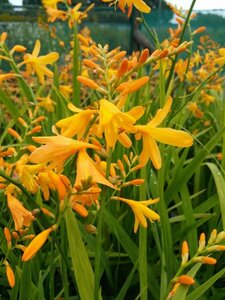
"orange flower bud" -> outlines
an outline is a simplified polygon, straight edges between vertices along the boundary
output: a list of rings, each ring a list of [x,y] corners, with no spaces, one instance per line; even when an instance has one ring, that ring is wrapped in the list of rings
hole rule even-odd
[[[52,231],[56,229],[56,225],[45,230],[39,234],[33,239],[24,252],[22,257],[22,261],[27,261],[33,258],[46,241],[47,240],[49,235]]]
[[[192,35],[194,35],[205,31],[206,29],[206,27],[204,26],[202,26],[200,27],[193,32]]]
[[[15,231],[13,231],[12,234],[13,238],[17,240],[19,240],[20,239],[19,234]]]
[[[75,210],[80,216],[84,217],[87,217],[88,216],[88,212],[84,206],[78,203],[76,203],[72,206],[73,210]]]
[[[194,262],[201,262],[205,264],[209,264],[212,265],[217,263],[217,260],[211,257],[205,256],[200,256],[193,259]]]
[[[55,218],[55,215],[47,209],[42,207],[41,210],[44,214],[50,217]]]
[[[126,58],[125,57],[120,65],[117,75],[119,77],[123,76],[126,72],[127,72],[129,63],[128,64],[128,59]]]
[[[37,118],[30,123],[32,124],[42,122],[44,119],[45,121],[45,116],[41,116]]]
[[[120,51],[120,52],[116,54],[113,58],[113,60],[117,61],[122,58],[126,55],[126,51]]]
[[[20,142],[22,142],[22,138],[21,137],[14,129],[10,128],[7,129],[7,130],[9,134],[15,138]]]
[[[24,119],[20,117],[19,116],[18,121],[22,126],[27,127],[28,127],[28,125]]]
[[[11,288],[13,288],[15,284],[15,278],[14,273],[12,269],[7,262],[6,267],[6,274],[8,281],[9,284]]]
[[[123,158],[124,160],[127,165],[130,166],[130,162],[129,159],[125,153],[123,156]]]
[[[5,227],[4,230],[4,235],[7,242],[8,243],[12,242],[11,241],[11,234],[9,229],[7,228],[9,227]]]
[[[30,135],[41,131],[42,127],[43,126],[39,125],[37,126],[36,126],[30,130],[27,134],[28,135]]]
[[[3,32],[0,37],[0,43],[4,43],[7,38],[7,33],[5,32]]]
[[[95,82],[95,81],[87,77],[81,76],[77,76],[77,80],[86,86],[91,88],[94,89],[98,89],[101,87],[96,83]]]
[[[181,284],[186,285],[193,285],[195,282],[195,280],[191,277],[187,275],[181,275],[178,279],[177,281]]]
[[[98,64],[97,64],[91,60],[89,59],[83,59],[83,61],[84,65],[85,65],[91,68],[96,69],[99,67]]]
[[[206,238],[204,233],[201,233],[199,240],[199,246],[198,250],[199,252],[203,250],[205,246],[206,242]]]
[[[221,251],[225,251],[225,245],[212,245],[214,246],[207,247],[206,251],[207,249],[207,252]]]
[[[139,60],[139,62],[137,62],[141,65],[148,59],[149,55],[149,51],[146,47],[146,49],[144,49],[141,53]]]
[[[189,249],[187,241],[184,241],[182,244],[182,265],[186,263],[188,261],[189,253]]]

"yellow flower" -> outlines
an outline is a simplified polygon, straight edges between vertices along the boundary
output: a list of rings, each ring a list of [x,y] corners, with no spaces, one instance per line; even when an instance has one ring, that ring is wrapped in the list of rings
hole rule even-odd
[[[43,107],[49,112],[54,112],[54,108],[55,104],[54,100],[51,99],[50,96],[49,94],[47,97],[40,97],[36,99],[40,102],[36,105],[39,106]]]
[[[146,125],[136,125],[135,127],[138,132],[136,135],[136,139],[140,139],[142,136],[143,142],[143,149],[140,155],[140,165],[145,166],[150,158],[153,164],[156,169],[160,169],[162,165],[160,152],[158,147],[156,141],[158,141],[162,143],[179,147],[190,147],[193,143],[193,138],[186,132],[169,128],[159,128],[157,127],[165,118],[169,112],[172,104],[172,99],[173,98],[169,97],[165,104],[163,108],[158,110],[154,118]]]
[[[219,54],[221,57],[215,59],[215,63],[219,64],[220,66],[224,64],[225,62],[225,48],[220,48],[218,52],[219,52]]]
[[[31,242],[25,250],[22,257],[22,261],[27,261],[33,258],[46,241],[49,235],[55,228],[54,226],[51,227],[45,230],[36,236]]]
[[[67,159],[78,151],[82,150],[87,148],[98,149],[98,147],[94,145],[84,142],[75,140],[60,135],[56,136],[36,137],[32,139],[37,142],[45,145],[38,148],[31,153],[29,157],[30,161],[34,163],[45,163],[52,162],[51,167],[62,167],[64,163]]]
[[[57,4],[60,2],[65,2],[62,0],[42,0],[43,6],[47,8],[47,7],[51,7],[52,8],[57,9]]]
[[[24,226],[29,227],[34,219],[34,217],[31,212],[24,208],[24,207],[18,199],[17,199],[9,193],[7,193],[7,203],[13,218],[14,222],[15,230],[18,231]]]
[[[96,183],[98,183],[114,188],[114,187],[105,177],[103,172],[98,166],[89,156],[85,150],[81,150],[78,155],[77,162],[77,174],[75,184],[75,188],[82,187],[83,184],[89,181],[91,186]]]
[[[134,133],[136,130],[133,125],[136,121],[136,117],[131,115],[131,114],[120,111],[114,104],[105,99],[101,99],[100,102],[100,113],[99,128],[99,133],[100,135],[104,132],[107,145],[108,148],[114,148],[115,145],[118,138],[119,138],[119,134],[120,134],[125,131],[129,132]]]
[[[38,57],[40,50],[41,45],[39,40],[37,40],[34,47],[32,54],[25,54],[23,59],[25,60],[19,65],[21,66],[26,63],[26,76],[30,75],[34,71],[37,75],[41,84],[44,84],[45,80],[44,76],[53,77],[53,72],[49,69],[45,65],[52,64],[58,60],[59,56],[60,55],[56,52],[52,52],[46,55]]]
[[[43,169],[43,165],[40,164],[36,165],[31,165],[27,164],[29,160],[28,156],[29,155],[25,154],[16,162],[15,167],[16,165],[15,172],[17,176],[19,176],[21,182],[26,189],[32,193],[36,193],[38,188],[36,174],[37,174]]]
[[[135,8],[144,13],[148,13],[152,10],[151,9],[143,0],[101,0],[104,2],[112,2],[109,4],[118,4],[118,7],[124,12],[125,12],[125,8],[127,5],[128,9],[128,18],[131,14],[132,12],[132,8],[134,4]]]
[[[94,113],[98,113],[98,111],[89,109],[83,110],[76,107],[70,103],[68,106],[70,110],[71,110],[77,114],[74,115],[64,119],[62,119],[56,123],[56,126],[61,128],[61,134],[64,136],[72,138],[74,135],[78,135],[78,139],[82,137],[83,136],[88,125],[94,115]]]
[[[158,221],[160,220],[160,216],[155,212],[149,208],[148,209],[148,205],[154,204],[158,202],[159,202],[159,198],[146,200],[147,201],[137,201],[120,197],[114,196],[112,199],[121,201],[127,203],[131,208],[132,209],[135,216],[134,231],[136,233],[140,224],[145,228],[147,228],[147,223],[146,218],[147,218],[152,222],[157,220]]]

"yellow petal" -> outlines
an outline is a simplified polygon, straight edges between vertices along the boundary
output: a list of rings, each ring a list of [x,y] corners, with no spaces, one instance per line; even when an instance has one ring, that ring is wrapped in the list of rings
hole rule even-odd
[[[36,40],[36,41],[32,54],[32,56],[37,57],[40,51],[40,49],[41,45],[40,40]]]
[[[162,143],[179,147],[188,147],[192,146],[193,142],[193,137],[192,139],[191,135],[186,132],[169,128],[150,128],[148,131],[151,136],[152,137],[158,141]]]
[[[149,157],[152,162],[154,166],[156,169],[160,169],[161,167],[162,162],[161,161],[161,157],[159,149],[155,141],[150,137],[146,135],[143,135],[143,149],[140,156],[140,163],[143,167],[144,166],[147,164]]]
[[[53,229],[54,228],[50,227],[42,232],[36,236],[28,246],[24,252],[22,257],[22,261],[27,261],[31,259],[36,254],[46,241],[51,231],[52,233]]]
[[[136,8],[140,11],[144,13],[150,13],[151,9],[144,1],[140,0],[134,0],[133,3]]]
[[[149,126],[153,127],[157,127],[165,118],[169,112],[172,104],[172,98],[170,97],[168,97],[168,99],[165,104],[163,108],[158,110],[155,116],[148,124]]]

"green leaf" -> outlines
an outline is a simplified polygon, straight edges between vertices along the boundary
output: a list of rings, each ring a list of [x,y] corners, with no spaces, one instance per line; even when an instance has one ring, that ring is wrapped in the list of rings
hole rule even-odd
[[[225,180],[222,174],[216,165],[212,163],[206,163],[205,166],[206,164],[209,168],[214,178],[216,186],[219,199],[221,213],[221,217],[224,231],[225,229]]]
[[[225,274],[225,268],[223,269],[217,273],[204,283],[199,286],[199,287],[189,294],[186,298],[186,300],[193,300],[198,299],[221,277]]]
[[[65,213],[66,225],[68,237],[70,253],[72,259],[72,263],[74,274],[75,274],[76,282],[81,299],[86,299],[90,300],[94,299],[93,294],[94,296],[94,275],[85,246],[82,239],[76,219],[71,209],[68,207]]]
[[[203,148],[199,151],[197,153],[195,156],[187,166],[181,170],[179,176],[175,176],[171,182],[165,193],[165,199],[171,199],[179,192],[181,187],[188,181],[205,158],[216,145],[223,135],[225,130],[225,128],[223,128],[218,132],[217,132]]]
[[[175,293],[174,297],[171,299],[176,300],[186,300],[186,295],[190,287],[189,285],[180,285]],[[193,268],[186,274],[192,277],[194,277],[198,271],[202,264],[200,263],[197,264],[193,266]],[[191,299],[194,300],[194,298]]]
[[[106,208],[105,207],[103,213],[104,215],[104,219],[105,221],[108,225],[117,238],[119,243],[120,243],[130,258],[134,266],[139,258],[139,251],[137,246],[118,222]],[[148,275],[149,289],[151,292],[151,299],[158,299],[159,292],[159,288],[156,277],[154,275],[151,268],[148,263],[147,267]],[[141,270],[138,271],[141,272]]]

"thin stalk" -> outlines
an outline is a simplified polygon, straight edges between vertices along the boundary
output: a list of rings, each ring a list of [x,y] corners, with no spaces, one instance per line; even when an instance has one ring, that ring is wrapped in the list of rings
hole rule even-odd
[[[187,27],[190,19],[191,14],[193,10],[196,0],[193,0],[192,2],[189,10],[184,24],[183,29],[181,33],[180,40],[180,44],[181,44],[184,38],[184,37],[186,30]],[[166,84],[166,90],[169,87],[171,79],[172,79],[174,73],[174,69],[177,61],[178,53],[174,58],[172,64],[171,69],[170,67],[170,71]]]
[[[80,69],[79,50],[79,43],[77,34],[78,34],[77,24],[75,22],[74,27],[74,33],[73,44],[74,42],[73,51],[73,98],[75,106],[80,107],[80,84],[78,80],[77,81],[77,77],[80,73]]]
[[[141,226],[139,230],[139,270],[140,290],[140,299],[143,300],[147,300],[148,298],[148,286],[147,265],[147,229]],[[140,191],[139,196],[140,194],[140,200],[146,199],[146,183],[140,186]],[[141,171],[141,178],[146,178],[147,176],[146,168],[142,168]]]
[[[101,263],[101,247],[102,239],[103,219],[103,214],[104,208],[107,198],[107,188],[108,187],[104,186],[101,197],[101,206],[98,215],[97,233],[96,238],[95,257],[95,267],[94,286],[94,298],[95,300],[99,300],[100,275]],[[112,157],[112,148],[111,150],[110,148],[109,153],[107,160],[106,173],[106,179],[108,179],[109,175],[110,166]]]

